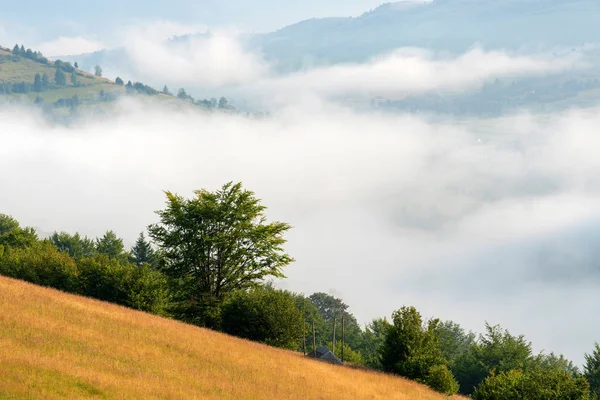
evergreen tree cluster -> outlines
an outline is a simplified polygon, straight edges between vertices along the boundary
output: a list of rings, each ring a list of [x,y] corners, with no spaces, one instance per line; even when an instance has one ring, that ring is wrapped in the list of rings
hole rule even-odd
[[[47,58],[43,56],[41,52],[37,51],[32,51],[30,48],[26,49],[23,45],[19,46],[17,43],[12,49],[12,53],[14,57],[21,57],[29,59],[44,64],[48,64],[49,62]]]

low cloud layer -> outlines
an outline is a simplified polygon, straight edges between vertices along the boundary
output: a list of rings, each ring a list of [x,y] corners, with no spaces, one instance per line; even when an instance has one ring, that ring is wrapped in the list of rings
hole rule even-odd
[[[363,322],[408,304],[417,306],[426,315],[452,319],[480,332],[485,321],[502,324],[515,333],[524,333],[537,347],[562,352],[579,362],[592,345],[599,326],[588,318],[600,311],[589,295],[600,288],[596,251],[600,218],[600,163],[593,150],[600,145],[596,132],[600,119],[598,111],[575,111],[551,117],[524,114],[489,121],[435,122],[409,116],[354,112],[327,102],[287,107],[269,118],[257,120],[239,116],[178,112],[124,100],[116,116],[87,120],[69,128],[49,125],[41,118],[32,118],[30,110],[0,109],[0,168],[8,173],[0,174],[0,210],[41,231],[64,230],[95,236],[113,228],[131,244],[140,230],[156,220],[153,211],[163,207],[165,189],[189,196],[195,188],[215,189],[228,180],[241,181],[265,201],[271,218],[292,223],[288,249],[296,259],[281,287],[307,292],[336,290]]]
[[[327,97],[352,96],[372,97],[381,96],[389,99],[402,98],[412,94],[423,93],[435,90],[442,91],[458,91],[479,87],[485,82],[491,79],[512,76],[541,75],[555,73],[576,67],[580,61],[576,58],[551,58],[544,55],[510,55],[501,51],[485,51],[481,49],[474,49],[462,55],[450,57],[442,57],[426,50],[405,48],[381,56],[363,64],[337,65],[313,69],[306,72],[276,78],[257,84],[259,89],[264,86],[263,90],[294,93],[310,92]]]
[[[75,55],[87,53],[90,53],[101,50],[106,47],[103,43],[95,39],[83,37],[62,37],[61,35],[58,39],[40,44],[34,49],[41,51],[45,56],[50,57],[69,55]]]

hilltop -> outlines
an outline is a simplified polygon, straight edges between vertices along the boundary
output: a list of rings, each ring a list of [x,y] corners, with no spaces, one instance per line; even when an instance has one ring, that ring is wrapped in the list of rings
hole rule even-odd
[[[122,398],[141,399],[161,398],[178,399],[317,399],[405,399],[440,400],[447,398],[413,382],[394,376],[335,366],[304,358],[301,354],[273,348],[182,323],[102,302],[72,295],[6,278],[0,276],[0,360],[0,398],[21,399],[101,398],[106,399]]]
[[[178,107],[195,105],[203,109],[218,109],[222,111],[236,111],[225,98],[196,100],[182,89],[175,96],[166,86],[160,91],[140,82],[125,81],[118,76],[115,81],[102,77],[101,67],[97,66],[95,75],[79,68],[78,64],[60,60],[50,61],[40,53],[22,46],[11,49],[0,46],[0,104],[6,103],[29,104],[34,103],[52,115],[72,115],[73,111],[89,113],[106,112],[113,103],[122,96],[140,96],[151,97],[163,102],[174,104]]]

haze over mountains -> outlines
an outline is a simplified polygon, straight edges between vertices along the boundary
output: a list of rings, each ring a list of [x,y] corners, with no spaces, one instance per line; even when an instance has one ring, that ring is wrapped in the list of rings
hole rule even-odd
[[[139,75],[153,84],[161,84],[170,77],[172,85],[183,86],[200,96],[207,96],[207,87],[218,87],[224,94],[237,99],[239,105],[255,110],[266,106],[256,99],[256,92],[272,90],[275,83],[304,81],[307,75],[318,76],[322,69],[338,65],[351,67],[361,65],[374,66],[377,81],[382,82],[373,86],[373,79],[358,71],[335,73],[341,80],[359,82],[365,81],[360,90],[328,90],[327,95],[366,105],[376,98],[379,106],[392,110],[448,113],[458,115],[499,115],[505,111],[526,108],[537,111],[561,110],[570,105],[594,105],[600,95],[600,55],[590,34],[600,22],[600,4],[592,0],[543,0],[478,2],[470,0],[438,0],[430,2],[410,1],[384,4],[357,17],[335,17],[305,20],[270,33],[248,34],[205,30],[195,34],[184,34],[166,39],[151,34],[155,29],[145,27],[137,32],[136,40],[128,39],[126,46],[82,55],[60,57],[65,60],[76,61],[88,71],[98,64],[104,66],[108,76]],[[405,69],[413,59],[436,60],[443,63],[470,53],[474,51],[499,52],[508,56],[534,56],[557,62],[578,60],[577,68],[560,68],[525,74],[514,73],[509,66],[490,75],[479,84],[457,92],[422,90],[418,93],[394,88],[394,81],[406,76],[410,81],[412,72]],[[466,68],[485,69],[488,63],[476,55],[467,61]],[[150,57],[169,58],[169,62],[145,63]],[[482,88],[483,84],[493,83],[495,78],[502,80],[499,85]],[[253,84],[250,93],[239,85]],[[265,78],[277,77],[278,81],[265,83]],[[174,80],[170,69],[179,69]],[[292,90],[305,87],[305,83],[293,86]],[[152,82],[159,75],[161,82]],[[388,90],[381,89],[387,85],[393,87]]]

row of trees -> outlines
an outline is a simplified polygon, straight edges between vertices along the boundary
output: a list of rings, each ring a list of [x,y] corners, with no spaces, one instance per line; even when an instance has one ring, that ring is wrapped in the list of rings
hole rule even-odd
[[[18,57],[22,57],[45,64],[49,63],[48,59],[42,55],[42,53],[38,51],[33,51],[29,48],[25,49],[24,45],[19,46],[17,43],[12,50],[13,56]]]
[[[188,94],[184,88],[180,88],[177,95],[178,99],[189,101],[203,108],[210,109],[223,109],[234,110],[235,108],[229,104],[229,102],[226,97],[222,97],[218,100],[215,98],[199,100],[195,100],[192,96]],[[172,95],[172,94],[166,85],[165,85],[161,93],[167,95]]]
[[[39,239],[32,228],[22,228],[17,221],[7,216],[0,216],[0,274],[144,310],[274,346],[307,352],[312,349],[313,335],[316,344],[328,347],[351,363],[400,375],[423,383],[447,395],[459,392],[479,400],[506,399],[590,399],[600,393],[600,348],[596,345],[581,372],[566,358],[552,354],[533,354],[531,344],[522,336],[515,336],[498,326],[486,325],[486,332],[480,336],[463,330],[457,323],[435,319],[425,320],[414,307],[402,307],[394,312],[390,321],[384,318],[375,319],[363,329],[342,300],[324,293],[315,293],[309,296],[276,289],[267,282],[269,278],[284,276],[283,269],[294,260],[284,251],[285,233],[292,227],[284,222],[267,222],[264,207],[254,194],[238,184],[229,183],[214,192],[199,189],[190,200],[168,191],[166,207],[158,212],[159,222],[147,227],[152,244],[142,233],[131,250],[126,251],[122,240],[112,230],[95,240],[77,234],[57,233],[46,239]],[[340,341],[342,318],[344,322],[344,343]]]

